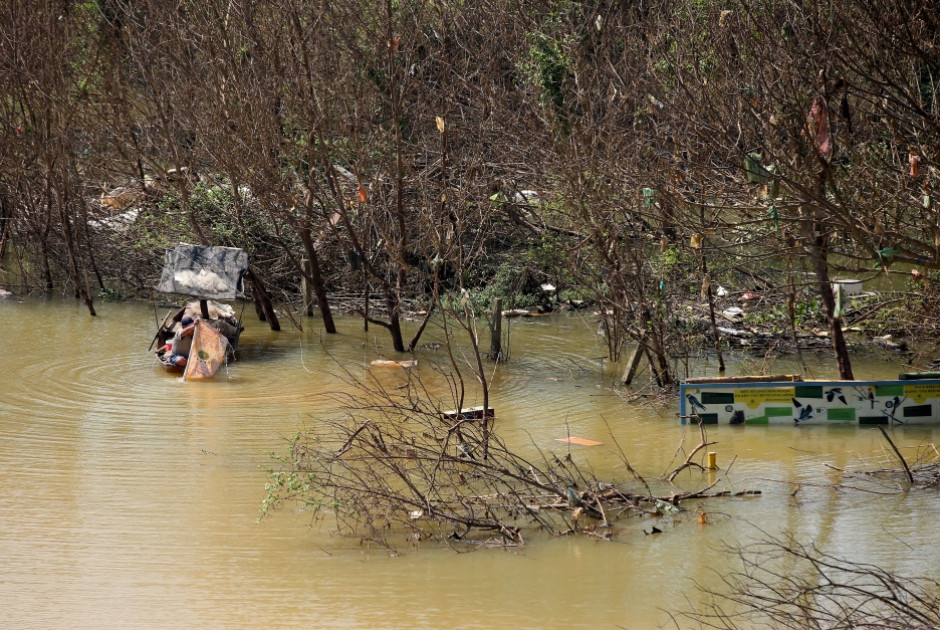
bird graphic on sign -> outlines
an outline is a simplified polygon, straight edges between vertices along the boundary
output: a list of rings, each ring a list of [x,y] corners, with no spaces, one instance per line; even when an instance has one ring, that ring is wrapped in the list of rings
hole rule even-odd
[[[832,402],[836,397],[843,404],[847,404],[847,401],[845,397],[842,392],[842,389],[837,387],[838,388],[831,388],[826,394],[826,398],[828,402]]]
[[[706,409],[702,403],[692,394],[687,394],[687,399],[693,410],[694,411],[706,411]]]
[[[892,400],[884,404],[886,408],[884,412],[890,419],[894,423],[903,424],[904,422],[896,417],[903,400],[896,395]]]
[[[811,404],[805,406],[794,398],[792,401],[795,408],[799,409],[799,416],[793,419],[797,424],[804,421],[812,419],[814,410]]]

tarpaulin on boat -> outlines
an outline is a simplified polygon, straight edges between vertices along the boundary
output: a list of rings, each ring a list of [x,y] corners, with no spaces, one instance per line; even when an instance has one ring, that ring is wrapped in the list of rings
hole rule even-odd
[[[160,281],[156,288],[160,292],[184,294],[209,299],[230,300],[243,293],[242,278],[248,267],[248,255],[242,249],[217,246],[203,246],[181,243],[174,248],[166,251],[165,264]]]

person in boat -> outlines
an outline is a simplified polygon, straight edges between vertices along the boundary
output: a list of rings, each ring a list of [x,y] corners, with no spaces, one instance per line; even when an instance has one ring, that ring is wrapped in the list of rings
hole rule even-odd
[[[169,355],[168,362],[174,365],[182,367],[186,365],[191,349],[195,324],[194,320],[190,317],[184,316],[180,323],[180,327],[166,345],[166,354]]]
[[[181,313],[183,319],[193,320],[200,318],[207,324],[227,338],[230,344],[234,346],[241,328],[234,311],[230,305],[222,304],[212,300],[207,300],[206,315],[202,313],[200,303],[196,301],[188,303]]]

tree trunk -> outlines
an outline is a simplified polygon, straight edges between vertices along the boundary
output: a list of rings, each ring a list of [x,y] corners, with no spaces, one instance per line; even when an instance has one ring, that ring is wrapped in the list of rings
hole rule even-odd
[[[245,275],[251,285],[254,298],[256,302],[256,310],[260,308],[265,317],[258,317],[263,321],[268,321],[271,331],[279,331],[280,327],[278,319],[269,296],[263,285],[250,266]]]
[[[650,362],[659,386],[664,387],[670,385],[674,382],[670,367],[668,351],[663,342],[663,336],[659,325],[654,321],[649,309],[644,309],[644,316],[646,336],[646,351],[651,353]]]
[[[405,347],[403,342],[403,338],[400,320],[400,300],[389,291],[387,295],[387,303],[389,310],[389,320],[388,329],[391,335],[394,350],[398,352],[405,352]]]
[[[621,380],[623,385],[630,386],[638,370],[640,362],[644,354],[644,347],[643,343],[638,343],[638,344],[629,357],[623,376]]]
[[[318,257],[315,246],[311,239],[309,230],[301,230],[301,236],[308,259],[309,273],[309,280],[312,285],[323,322],[325,331],[330,334],[335,334],[337,331],[334,323],[329,305],[327,293],[323,279]],[[302,270],[306,278],[308,272],[306,268]]]
[[[830,334],[840,376],[844,380],[854,380],[854,378],[847,346],[842,330],[840,318],[835,316],[835,299],[828,271],[828,248],[825,242],[826,236],[818,236],[813,249],[813,261],[818,283],[819,290],[826,312]]]
[[[710,321],[713,336],[714,348],[718,359],[719,367],[719,372],[723,372],[726,370],[721,349],[721,341],[716,319],[713,295],[710,281],[705,288],[705,293],[708,301]],[[701,269],[704,283],[708,277],[708,271],[704,251],[701,255]]]
[[[76,296],[82,299],[86,305],[91,316],[96,316],[92,300],[86,286],[81,277],[77,255],[74,235],[68,210],[69,204],[69,196],[67,191],[60,191],[55,194],[67,251],[68,267],[70,278],[75,288]],[[52,203],[53,192],[50,188],[47,192],[49,196],[48,202]]]
[[[811,243],[811,253],[819,290],[825,309],[833,348],[840,376],[844,380],[854,380],[847,345],[842,331],[840,319],[835,313],[835,299],[830,279],[828,262],[829,242],[830,229],[820,220],[817,206],[812,207],[812,220],[809,225],[812,232],[807,240]],[[817,192],[820,200],[825,199],[827,181],[828,177],[828,165],[824,163],[824,167],[818,177],[818,188]]]
[[[0,262],[3,259],[8,239],[9,227],[12,222],[12,212],[9,208],[5,191],[0,189]]]

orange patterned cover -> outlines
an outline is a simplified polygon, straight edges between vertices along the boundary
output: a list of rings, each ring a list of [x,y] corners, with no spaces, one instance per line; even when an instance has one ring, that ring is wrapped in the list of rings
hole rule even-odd
[[[213,377],[224,362],[228,347],[228,340],[221,334],[202,320],[196,320],[191,350],[184,374],[184,380],[199,380]]]

